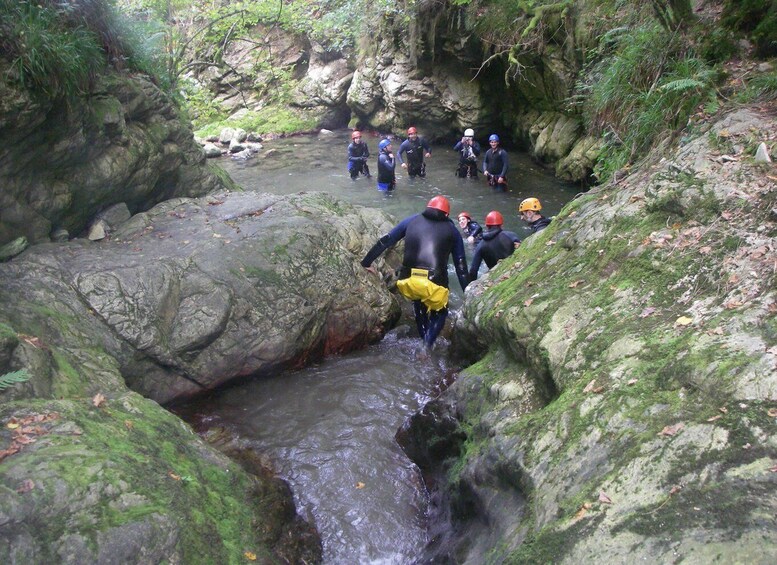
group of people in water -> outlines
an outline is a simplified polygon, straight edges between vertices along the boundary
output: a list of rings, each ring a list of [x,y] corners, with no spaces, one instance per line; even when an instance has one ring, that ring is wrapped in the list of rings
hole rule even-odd
[[[395,158],[392,141],[388,138],[382,139],[378,145],[378,171],[377,186],[379,190],[388,192],[394,190],[396,183],[396,163],[406,170],[410,178],[427,176],[425,159],[431,157],[431,147],[425,139],[419,136],[416,128],[412,125],[407,131],[407,139],[401,142]],[[474,130],[468,128],[459,142],[453,148],[460,154],[456,173],[460,178],[477,178],[479,170],[483,172],[489,185],[501,191],[507,191],[507,173],[509,165],[506,151],[500,147],[500,138],[496,133],[489,136],[489,148],[485,153],[482,163],[482,169],[478,168],[478,159],[481,153],[480,145],[474,138]],[[372,178],[367,161],[370,155],[368,146],[362,139],[362,134],[359,130],[352,132],[352,141],[348,147],[348,169],[352,180],[356,180],[361,175]]]
[[[457,215],[460,232],[450,218],[450,203],[446,197],[439,195],[429,200],[424,211],[407,217],[376,242],[360,262],[370,272],[377,273],[372,264],[382,253],[404,239],[405,244],[402,265],[398,273],[397,290],[412,302],[417,329],[427,349],[431,349],[444,326],[448,313],[449,284],[448,275],[448,260],[452,257],[457,278],[463,292],[471,281],[476,280],[482,262],[491,270],[499,260],[509,257],[522,242],[517,234],[503,229],[504,216],[494,209],[485,216],[485,230],[464,210]],[[400,145],[397,158],[410,177],[425,176],[425,158],[431,157],[431,149],[428,143],[417,135],[416,127],[408,128],[408,138]],[[507,154],[499,145],[499,137],[493,133],[489,139],[490,148],[484,157],[482,171],[491,186],[506,191],[508,165]],[[462,138],[453,148],[461,154],[456,174],[460,177],[478,178],[477,160],[481,151],[472,129],[466,129]],[[391,140],[383,139],[379,144],[377,189],[387,191],[393,190],[395,185],[394,162]],[[358,131],[354,131],[348,149],[350,178],[356,179],[360,174],[371,177],[366,162],[369,152]],[[543,230],[552,222],[540,213],[542,206],[537,197],[523,199],[518,208],[521,219],[526,222],[533,233]],[[465,237],[475,248],[471,266],[467,268],[464,241]]]

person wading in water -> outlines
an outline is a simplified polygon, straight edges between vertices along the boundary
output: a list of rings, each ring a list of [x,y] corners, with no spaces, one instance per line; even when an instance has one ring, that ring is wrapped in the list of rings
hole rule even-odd
[[[450,203],[444,196],[436,196],[430,200],[422,213],[405,218],[387,234],[380,238],[361,261],[361,265],[374,273],[378,273],[371,265],[382,253],[403,239],[405,241],[403,261],[396,287],[402,295],[412,301],[417,329],[427,349],[431,350],[445,323],[448,313],[449,284],[447,268],[449,257],[453,257],[455,271],[463,291],[469,282],[463,240],[457,228],[449,217]]]

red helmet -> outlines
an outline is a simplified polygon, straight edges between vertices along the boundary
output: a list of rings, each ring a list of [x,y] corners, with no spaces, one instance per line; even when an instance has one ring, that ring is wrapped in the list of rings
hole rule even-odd
[[[463,217],[467,218],[469,220],[473,219],[472,218],[469,212],[465,211],[463,211],[458,214],[457,218],[460,219]]]
[[[357,137],[361,137],[361,132],[357,130],[352,132],[352,139],[356,139]]]
[[[407,131],[408,136],[409,135],[413,135],[417,134],[417,132],[416,128],[411,126]]]
[[[492,226],[499,226],[503,225],[503,217],[501,213],[497,211],[492,211],[487,214],[485,219],[485,223],[487,227]]]
[[[427,207],[436,209],[441,211],[448,215],[450,211],[450,205],[448,199],[443,196],[435,196],[428,202]]]

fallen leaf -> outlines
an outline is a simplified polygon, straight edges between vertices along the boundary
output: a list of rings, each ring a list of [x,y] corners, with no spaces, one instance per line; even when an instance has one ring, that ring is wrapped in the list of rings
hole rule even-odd
[[[599,495],[598,500],[601,503],[608,504],[612,504],[612,500],[611,499],[605,492],[601,491],[600,491]]]
[[[721,212],[721,216],[724,220],[728,221],[732,219],[733,217],[733,213],[727,210],[725,210]]]
[[[698,249],[699,253],[704,255],[709,254],[712,250],[713,249],[709,246],[704,246]]]
[[[770,408],[767,412],[770,417],[777,418],[777,408]]]
[[[6,427],[9,429],[13,430],[19,428],[20,426],[20,424],[16,422],[9,422]]]
[[[38,337],[21,334],[18,336],[25,342],[29,344],[38,349],[43,348],[43,344]]]
[[[101,407],[106,401],[106,400],[105,396],[100,393],[98,393],[93,397],[92,402],[92,404],[96,407]]]
[[[669,493],[670,495],[671,496],[682,490],[682,487],[678,485],[676,485],[671,488]]]
[[[577,521],[581,519],[587,514],[588,510],[592,508],[592,504],[587,502],[585,502],[578,511],[573,517],[573,521]]]
[[[735,309],[740,307],[743,306],[743,303],[739,301],[731,299],[725,303],[724,304],[724,308],[727,309]]]
[[[675,325],[676,326],[687,326],[693,323],[693,318],[685,316],[682,316],[676,320]]]
[[[721,413],[726,414],[728,413],[728,409],[725,407],[720,407],[719,410]]]
[[[30,491],[35,488],[35,482],[30,479],[25,479],[17,489],[17,493],[22,494]]]
[[[662,430],[658,435],[662,436],[666,436],[670,437],[676,435],[685,425],[681,422],[671,426],[665,426]]]
[[[576,288],[585,281],[581,279],[573,282],[568,285],[570,289],[571,288]]]
[[[597,380],[593,379],[584,387],[583,392],[586,393],[592,392],[594,388]]]
[[[249,560],[251,561],[255,561],[257,559],[257,555],[254,553],[249,551],[245,551],[247,552],[244,552],[244,557]]]
[[[777,466],[775,466],[771,468],[768,470],[771,472],[777,473]]]
[[[647,307],[640,313],[639,317],[644,318],[649,316],[656,312],[656,308],[652,307]]]
[[[593,387],[592,392],[597,394],[602,393],[605,389],[605,387],[604,386],[600,386],[595,388],[594,389]]]
[[[627,384],[629,385],[633,385],[637,383],[638,381],[638,379],[634,378],[632,379],[630,379]]]
[[[134,429],[134,423],[130,420],[124,420],[124,425],[127,430],[131,430]]]
[[[711,422],[716,421],[722,418],[722,415],[718,415],[711,417],[706,420],[707,422]]]
[[[747,444],[743,445],[743,449],[745,449],[747,450],[751,448],[753,446],[749,443],[745,443]]]
[[[533,299],[528,299],[524,302],[524,306],[526,307],[530,306],[533,302]]]
[[[361,482],[357,482],[355,486],[356,489],[362,489],[366,487],[365,483]]]

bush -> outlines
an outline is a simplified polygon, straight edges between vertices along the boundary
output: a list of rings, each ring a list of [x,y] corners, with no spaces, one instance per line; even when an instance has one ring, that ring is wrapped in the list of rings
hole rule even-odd
[[[601,182],[619,168],[632,162],[685,126],[691,114],[703,103],[715,103],[716,97],[714,89],[717,73],[695,54],[681,34],[667,34],[659,25],[644,25],[617,36],[614,46],[608,55],[596,64],[593,73],[599,79],[586,88],[588,96],[583,105],[583,114],[589,130],[604,137],[606,144],[597,173]]]
[[[31,90],[52,98],[60,96],[70,96],[88,91],[95,72],[105,65],[105,56],[100,46],[100,38],[94,31],[77,22],[71,21],[71,25],[62,25],[68,14],[57,6],[43,2],[32,3],[25,0],[0,0],[0,30],[2,38],[0,52],[10,62],[14,77]]]

